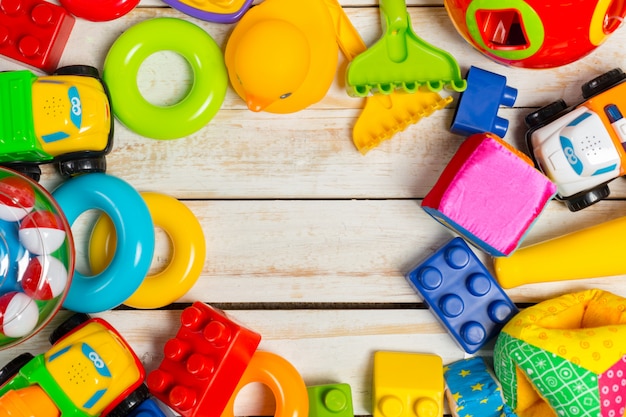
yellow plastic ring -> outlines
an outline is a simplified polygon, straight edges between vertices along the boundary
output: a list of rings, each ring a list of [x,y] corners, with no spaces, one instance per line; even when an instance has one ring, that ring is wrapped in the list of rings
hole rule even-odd
[[[275,417],[307,417],[309,413],[309,401],[307,388],[300,374],[292,364],[282,357],[273,353],[256,350],[222,414],[221,417],[234,417],[234,402],[240,390],[250,383],[257,382],[266,385],[275,396]]]
[[[177,300],[190,290],[197,280],[203,268],[206,252],[206,246],[203,232],[200,223],[188,207],[175,198],[163,194],[151,192],[142,192],[141,195],[146,203],[155,227],[161,228],[170,238],[172,246],[172,259],[165,269],[154,275],[147,275],[137,290],[123,303],[129,306],[142,309],[160,308]],[[115,252],[116,240],[115,229],[110,218],[103,215],[98,220],[93,229],[89,243],[89,260],[92,271],[96,273],[105,269]]]

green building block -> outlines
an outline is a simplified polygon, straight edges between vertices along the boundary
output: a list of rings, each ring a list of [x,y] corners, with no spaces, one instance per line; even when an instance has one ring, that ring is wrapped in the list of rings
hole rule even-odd
[[[309,417],[354,417],[352,401],[351,389],[349,385],[344,383],[338,384],[330,384],[307,387],[309,399]]]

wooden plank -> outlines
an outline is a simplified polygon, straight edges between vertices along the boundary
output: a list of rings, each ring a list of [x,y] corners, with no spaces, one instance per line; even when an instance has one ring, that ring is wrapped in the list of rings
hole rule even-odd
[[[275,353],[285,358],[295,366],[307,385],[347,382],[352,388],[355,415],[371,414],[371,380],[372,356],[375,351],[386,350],[439,354],[445,364],[462,359],[465,355],[463,351],[450,341],[450,337],[427,310],[307,310],[289,311],[251,310],[227,311],[228,316],[262,335],[262,341],[258,349]],[[109,321],[128,341],[141,359],[148,372],[156,368],[163,358],[162,349],[166,341],[177,332],[180,311],[134,311],[132,320],[128,319],[129,311],[109,311],[97,315]],[[259,386],[252,383],[238,398],[236,404],[236,415],[274,415],[273,402],[265,397],[269,394]],[[7,351],[0,351],[0,363],[5,363],[11,358],[25,352],[36,354],[48,349],[47,336],[56,323],[69,315],[64,312],[55,319],[54,323],[32,339]]]
[[[447,131],[454,114],[454,104],[411,126],[365,156],[360,155],[352,145],[351,130],[358,117],[363,100],[348,97],[341,85],[341,66],[335,83],[321,102],[294,115],[282,115],[249,112],[230,87],[221,110],[207,126],[189,137],[168,142],[159,142],[139,136],[116,123],[116,146],[109,159],[110,173],[124,177],[137,188],[145,190],[154,186],[154,178],[159,177],[159,189],[180,198],[420,198],[427,193],[463,138]],[[610,68],[605,62],[617,62],[625,56],[621,46],[625,32],[619,32],[593,54],[563,69],[546,71],[528,70],[505,67],[488,60],[463,42],[449,23],[444,8],[411,9],[415,26],[434,43],[445,45],[459,60],[463,67],[474,64],[506,75],[513,87],[520,87],[515,109],[502,109],[498,114],[512,123],[506,140],[525,150],[523,117],[531,111],[526,107],[544,104],[563,97],[573,104],[579,99],[581,83]],[[81,63],[102,67],[108,48],[126,28],[142,20],[157,16],[176,16],[171,9],[141,8],[118,20],[100,23],[79,21],[62,60],[62,65]],[[151,86],[150,95],[160,101],[185,90],[185,80],[180,80],[181,62],[166,54],[152,62],[143,83]],[[347,9],[355,26],[368,35],[367,42],[373,42],[380,19],[374,9]],[[214,36],[221,46],[226,42],[231,26],[197,22]],[[611,184],[614,198],[626,197],[626,182],[616,181]],[[43,183],[53,188],[61,180],[53,178]],[[144,163],[155,165],[148,169]]]
[[[262,306],[267,303],[305,304],[365,304],[420,303],[420,298],[410,287],[404,277],[414,266],[428,257],[454,236],[449,230],[428,216],[415,200],[353,200],[315,201],[301,200],[297,201],[190,201],[186,203],[199,219],[206,237],[207,255],[202,275],[194,286],[180,301],[189,302],[200,300],[212,303],[232,303]],[[626,201],[604,201],[580,212],[571,213],[560,203],[552,202],[530,230],[522,245],[533,244],[621,216],[626,210]],[[598,287],[626,296],[622,283],[624,276],[529,285],[507,290],[515,302],[533,302],[577,289]],[[161,231],[157,236],[157,249],[152,266],[152,273],[164,269],[170,261],[172,252],[167,236]],[[75,228],[75,238],[81,264],[86,265],[86,250],[88,239],[88,221],[81,218]],[[474,251],[492,272],[492,259],[481,251]]]

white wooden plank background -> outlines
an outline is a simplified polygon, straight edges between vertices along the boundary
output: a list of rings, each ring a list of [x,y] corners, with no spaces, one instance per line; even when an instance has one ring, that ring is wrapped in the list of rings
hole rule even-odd
[[[167,142],[144,138],[116,123],[115,147],[108,159],[109,173],[123,178],[140,191],[157,191],[177,197],[191,208],[201,222],[207,241],[207,257],[202,276],[192,290],[171,307],[156,311],[121,309],[97,314],[111,321],[131,343],[149,370],[159,365],[163,343],[176,332],[179,310],[197,299],[226,309],[227,313],[262,334],[261,348],[283,355],[297,367],[307,384],[346,382],[353,388],[355,414],[370,414],[371,356],[376,349],[437,353],[448,363],[465,356],[416,296],[403,278],[408,269],[443,245],[453,235],[423,212],[419,205],[463,139],[448,132],[455,103],[405,130],[363,157],[353,146],[350,133],[364,101],[346,96],[343,84],[344,57],[340,57],[338,76],[325,98],[304,111],[286,115],[250,112],[230,87],[223,106],[211,123],[192,136]],[[562,97],[572,104],[580,99],[580,84],[610,69],[626,64],[626,30],[621,28],[593,54],[565,67],[547,70],[531,70],[507,67],[490,61],[464,42],[454,29],[440,1],[408,0],[413,27],[417,35],[455,55],[464,72],[471,64],[507,76],[509,85],[519,90],[515,109],[501,109],[499,114],[512,122],[506,140],[523,149],[523,117],[537,107]],[[207,23],[188,17],[156,0],[143,0],[137,9],[117,21],[97,23],[78,20],[60,64],[88,64],[101,68],[110,46],[124,30],[136,23],[156,16],[172,16],[192,21],[206,30],[224,48],[233,25]],[[611,183],[611,199],[574,214],[559,203],[552,202],[531,230],[524,244],[535,243],[626,214],[626,182],[622,178]],[[165,103],[182,94],[191,79],[181,59],[170,53],[161,53],[147,62],[138,82],[152,99]],[[517,303],[532,303],[570,291],[598,287],[626,296],[625,276],[529,285],[507,291]],[[368,46],[381,35],[377,0],[342,0],[346,12]],[[64,310],[51,326],[26,343],[0,352],[0,364],[25,351],[38,353],[46,349],[48,332],[69,313]],[[258,399],[265,391],[256,389],[239,397],[236,412],[241,415],[272,414],[272,404]],[[89,216],[83,216],[74,227],[80,264],[84,265]],[[169,245],[163,232],[158,233],[153,271],[163,267],[170,260]],[[62,180],[47,166],[41,183],[53,190]],[[21,69],[20,65],[0,59],[0,70]],[[476,251],[490,268],[492,259]]]

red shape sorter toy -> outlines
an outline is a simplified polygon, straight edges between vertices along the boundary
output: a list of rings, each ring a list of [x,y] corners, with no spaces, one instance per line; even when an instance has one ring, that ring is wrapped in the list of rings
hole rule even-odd
[[[148,375],[147,383],[152,394],[184,417],[220,417],[259,344],[261,339],[260,335],[232,321],[221,311],[200,302],[195,302],[192,306],[185,309],[181,316],[181,326],[176,336],[168,341],[164,347],[164,358],[159,367]]]
[[[1,0],[0,5],[0,54],[6,57],[45,71],[51,73],[56,69],[75,22],[75,18],[62,7],[42,0]]]

